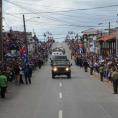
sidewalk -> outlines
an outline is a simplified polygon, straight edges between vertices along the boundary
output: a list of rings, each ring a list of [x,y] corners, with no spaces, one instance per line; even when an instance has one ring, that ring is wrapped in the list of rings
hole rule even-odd
[[[94,78],[100,81],[106,85],[110,87],[112,87],[112,82],[107,79],[103,78],[103,81],[100,80],[100,74],[96,72],[93,71],[93,75],[89,75],[92,76],[94,76]],[[88,70],[88,73],[90,73],[90,67]]]

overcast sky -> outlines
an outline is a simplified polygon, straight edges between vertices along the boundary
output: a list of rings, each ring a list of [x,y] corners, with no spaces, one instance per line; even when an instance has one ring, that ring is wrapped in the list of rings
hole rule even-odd
[[[75,31],[75,32],[80,34],[81,32],[82,31],[93,27],[101,29],[108,28],[108,24],[109,20],[111,22],[111,26],[114,27],[118,25],[118,23],[115,22],[118,21],[118,15],[117,17],[118,11],[118,6],[116,7],[106,8],[102,9],[84,10],[68,11],[68,10],[79,9],[90,8],[106,6],[113,5],[118,5],[118,0],[3,0],[3,17],[4,17],[3,21],[4,25],[4,29],[7,30],[12,26],[13,30],[18,30],[23,31],[23,29],[22,14],[18,14],[21,13],[38,13],[36,14],[25,14],[27,29],[27,31],[31,31],[31,32],[35,31],[37,35],[42,35],[44,32],[49,31],[59,40],[63,40],[63,38],[67,33],[69,31]],[[104,23],[99,28],[98,26],[99,22],[100,23]],[[56,11],[66,11],[66,10],[69,12],[54,12]],[[46,12],[52,12],[54,13],[44,13]],[[39,18],[36,17],[41,17]],[[31,19],[29,20],[26,19]]]

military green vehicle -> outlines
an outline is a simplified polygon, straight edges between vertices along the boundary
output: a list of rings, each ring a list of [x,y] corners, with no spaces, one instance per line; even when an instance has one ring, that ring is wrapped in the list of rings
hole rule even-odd
[[[51,63],[52,69],[52,78],[55,78],[56,75],[67,75],[68,78],[71,78],[71,67],[72,63],[71,65],[69,60],[55,60],[54,60],[52,65]]]

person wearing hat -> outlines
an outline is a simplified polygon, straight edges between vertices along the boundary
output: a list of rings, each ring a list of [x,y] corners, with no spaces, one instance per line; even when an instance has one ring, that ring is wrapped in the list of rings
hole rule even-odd
[[[0,90],[1,98],[5,98],[6,88],[7,90],[7,77],[4,72],[1,72],[0,75],[0,86],[1,92]]]
[[[113,69],[112,77],[113,85],[114,94],[117,94],[118,92],[118,70],[114,68]]]

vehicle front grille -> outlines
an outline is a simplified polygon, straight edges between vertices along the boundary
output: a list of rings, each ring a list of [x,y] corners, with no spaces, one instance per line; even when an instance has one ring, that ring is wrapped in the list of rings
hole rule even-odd
[[[65,68],[61,67],[59,67],[58,70],[59,71],[63,72],[64,70],[65,72]]]

